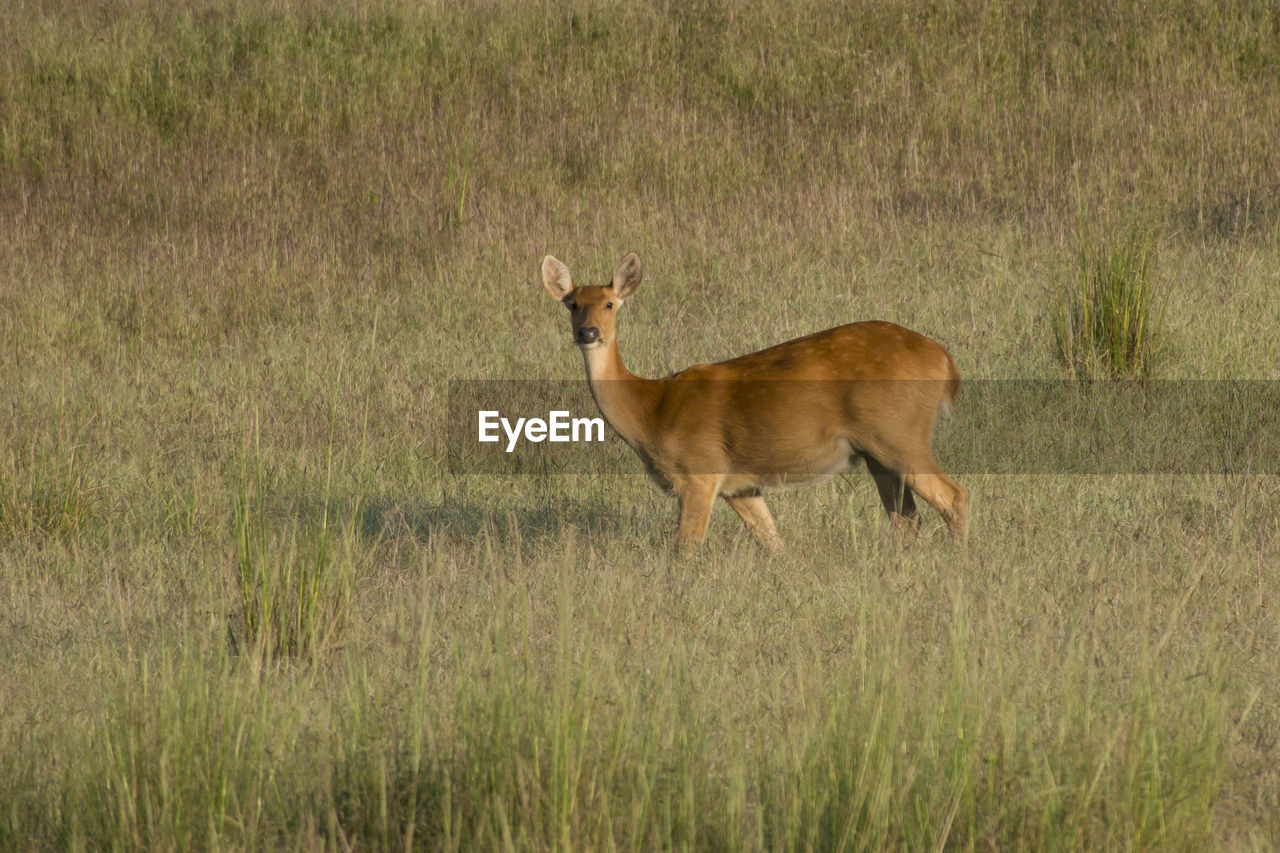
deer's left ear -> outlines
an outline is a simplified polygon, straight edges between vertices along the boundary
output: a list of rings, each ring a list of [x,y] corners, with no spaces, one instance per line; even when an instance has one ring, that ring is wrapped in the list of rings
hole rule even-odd
[[[629,253],[619,263],[615,269],[612,281],[612,287],[617,297],[624,300],[629,298],[638,288],[641,282],[642,272],[640,261],[636,253]]]
[[[542,276],[544,287],[552,298],[558,301],[563,300],[574,288],[568,267],[553,256],[547,255],[542,262]]]

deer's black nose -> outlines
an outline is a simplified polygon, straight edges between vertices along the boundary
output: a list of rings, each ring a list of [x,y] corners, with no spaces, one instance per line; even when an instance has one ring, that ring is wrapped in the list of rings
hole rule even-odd
[[[578,329],[577,334],[577,342],[580,344],[586,344],[596,342],[600,335],[598,327],[583,327]]]

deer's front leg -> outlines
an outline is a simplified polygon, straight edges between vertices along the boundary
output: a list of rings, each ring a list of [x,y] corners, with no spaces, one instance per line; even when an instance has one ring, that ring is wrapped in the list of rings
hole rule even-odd
[[[679,529],[677,535],[677,545],[680,553],[689,553],[697,550],[702,544],[709,524],[711,509],[719,488],[721,477],[714,475],[683,476],[673,483],[679,501],[680,511]]]

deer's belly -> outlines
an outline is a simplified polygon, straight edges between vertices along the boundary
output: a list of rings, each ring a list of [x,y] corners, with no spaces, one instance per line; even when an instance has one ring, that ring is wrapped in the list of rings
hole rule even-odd
[[[842,439],[825,446],[812,448],[808,453],[790,453],[785,456],[763,454],[733,459],[722,485],[722,492],[730,495],[763,488],[773,488],[800,485],[851,471],[859,462],[861,457]]]

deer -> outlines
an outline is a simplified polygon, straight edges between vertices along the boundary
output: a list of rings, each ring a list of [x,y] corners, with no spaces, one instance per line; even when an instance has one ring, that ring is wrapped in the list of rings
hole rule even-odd
[[[912,495],[919,496],[941,515],[955,540],[966,542],[969,492],[937,466],[930,447],[936,415],[950,416],[960,391],[961,377],[949,350],[930,338],[889,321],[864,321],[838,326],[718,363],[694,365],[657,380],[635,376],[625,366],[619,346],[618,315],[640,286],[643,271],[636,253],[621,258],[608,285],[575,287],[567,265],[547,254],[540,269],[547,294],[568,308],[573,341],[582,353],[590,391],[605,421],[639,457],[652,481],[678,499],[679,517],[676,545],[681,554],[696,551],[703,545],[715,500],[720,496],[740,516],[754,542],[768,554],[784,548],[763,490],[820,481],[866,464],[893,530],[909,538],[919,529],[920,515]]]

